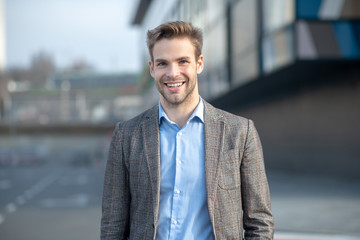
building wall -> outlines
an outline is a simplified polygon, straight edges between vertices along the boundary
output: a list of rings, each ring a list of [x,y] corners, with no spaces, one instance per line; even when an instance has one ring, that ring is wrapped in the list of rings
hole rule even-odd
[[[203,51],[205,67],[203,72],[199,77],[199,89],[201,94],[205,99],[212,100],[225,95],[229,92],[263,76],[295,63],[300,60],[360,59],[360,2],[352,0],[335,1],[317,0],[236,0],[229,1],[217,0],[173,0],[169,1],[153,0],[140,25],[142,29],[141,44],[143,50],[144,68],[147,68],[149,57],[145,42],[147,30],[153,28],[166,21],[179,20],[188,21],[203,30],[204,40]]]
[[[196,1],[182,0],[174,0],[161,14],[161,18],[156,18],[160,12],[156,10],[160,0],[153,0],[154,5],[146,12],[146,19],[160,23],[171,20],[186,20],[203,29],[204,37],[203,51],[205,68],[199,79],[199,88],[201,96],[218,107],[230,110],[237,114],[253,119],[258,129],[264,145],[266,164],[272,169],[328,174],[342,176],[360,177],[358,173],[360,152],[359,148],[360,136],[359,124],[360,120],[360,71],[350,71],[342,66],[349,64],[360,70],[360,10],[360,1],[352,0],[335,1],[319,0],[200,0]],[[145,20],[142,25],[146,32],[149,23]],[[242,105],[244,101],[248,107],[245,109]],[[312,82],[322,82],[313,86]],[[153,87],[154,95],[159,96]],[[272,92],[276,88],[282,91]]]
[[[236,114],[250,118],[254,121],[260,135],[263,145],[266,165],[269,169],[285,171],[293,171],[305,173],[322,174],[339,177],[359,178],[360,134],[360,80],[359,82],[360,70],[327,77],[330,84],[317,86],[310,88],[299,89],[293,94],[257,105],[247,109],[234,111]]]

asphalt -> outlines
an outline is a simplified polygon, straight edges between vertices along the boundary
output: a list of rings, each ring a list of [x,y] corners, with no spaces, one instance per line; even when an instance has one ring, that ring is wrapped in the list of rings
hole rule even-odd
[[[354,239],[360,239],[360,183],[359,179],[346,179],[335,178],[331,176],[323,176],[309,175],[305,173],[275,172],[269,171],[267,172],[270,187],[272,203],[272,208],[275,220],[276,232],[276,239],[282,240],[289,239],[335,239],[339,240]]]
[[[0,169],[0,238],[5,240],[22,239],[98,239],[101,210],[101,199],[103,179],[103,166],[90,167],[84,168],[71,166],[63,157],[63,152],[68,152],[68,148],[75,146],[89,149],[96,148],[99,139],[79,138],[58,138],[52,139],[45,139],[50,148],[54,150],[58,158],[51,158],[49,162],[43,166],[38,166]],[[351,240],[360,239],[360,179],[340,178],[333,176],[312,175],[302,172],[295,173],[289,172],[277,172],[269,170],[267,172],[270,187],[273,213],[275,218],[275,240]],[[5,139],[0,139],[0,146],[6,146],[10,144]]]

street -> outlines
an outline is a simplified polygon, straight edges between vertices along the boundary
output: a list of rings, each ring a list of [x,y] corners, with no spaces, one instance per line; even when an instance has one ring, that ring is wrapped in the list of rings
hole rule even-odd
[[[60,166],[54,163],[49,163],[48,165],[7,170],[2,169],[0,172],[0,192],[1,196],[0,201],[0,239],[6,240],[33,239],[99,239],[101,194],[103,177],[103,169],[91,167],[89,168],[75,168]]]
[[[100,231],[101,205],[102,190],[104,169],[109,136],[82,136],[84,137],[31,138],[31,140],[17,139],[21,143],[31,143],[44,144],[49,150],[47,160],[40,163],[26,164],[11,166],[1,166],[0,171],[0,240],[19,240],[23,239],[38,240],[50,240],[71,239],[84,240],[99,239]],[[313,176],[302,173],[297,174],[280,172],[268,171],[268,176],[272,199],[272,207],[275,218],[276,233],[274,238],[278,240],[326,239],[341,240],[349,240],[360,239],[360,188],[359,180],[346,179],[338,179],[322,176]],[[10,147],[11,139],[3,140],[0,143],[4,146]],[[88,157],[93,160],[87,162]]]
[[[339,179],[328,176],[316,176],[303,173],[290,173],[268,171],[268,178],[270,187],[271,195],[272,208],[275,220],[275,239],[279,240],[292,239],[303,240],[310,239],[314,240],[318,239],[325,240],[351,240],[360,239],[360,184],[359,179]]]
[[[25,139],[15,139],[20,143],[25,144],[34,143],[41,144],[49,148],[48,159],[43,163],[37,163],[0,167],[0,239],[7,240],[34,239],[38,240],[59,239],[99,239],[100,233],[101,201],[105,157],[95,155],[97,149],[106,151],[106,136],[85,136],[83,137],[52,137]],[[11,144],[11,139],[4,140],[0,142],[2,146]],[[86,150],[93,154],[86,154]],[[103,159],[95,159],[99,156]]]
[[[1,196],[0,201],[0,239],[6,240],[33,239],[99,239],[101,195],[103,176],[103,168],[74,168],[57,166],[55,163],[44,166],[6,170],[2,169],[0,172],[0,192]]]

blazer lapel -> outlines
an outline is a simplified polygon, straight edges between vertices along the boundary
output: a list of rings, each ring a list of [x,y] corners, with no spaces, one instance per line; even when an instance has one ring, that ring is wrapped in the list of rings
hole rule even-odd
[[[206,179],[207,197],[210,217],[213,222],[213,216],[214,202],[216,193],[216,189],[218,180],[218,174],[220,155],[222,151],[224,139],[225,125],[224,119],[214,107],[204,101],[205,110],[204,113],[205,118],[204,123],[205,135],[204,137],[205,141],[204,145],[205,149],[205,173]]]
[[[160,139],[159,132],[158,111],[158,107],[157,105],[150,109],[145,116],[141,126],[142,128],[142,134],[144,146],[144,150],[146,161],[147,161],[150,178],[151,183],[152,199],[154,214],[154,223],[156,227],[157,225],[158,211],[159,207],[160,187]]]

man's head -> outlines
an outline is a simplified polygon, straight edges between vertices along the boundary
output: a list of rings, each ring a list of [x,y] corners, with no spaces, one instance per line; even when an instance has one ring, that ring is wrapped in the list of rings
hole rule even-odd
[[[195,49],[195,59],[197,59],[201,54],[202,49],[203,41],[202,31],[199,29],[194,27],[189,23],[182,21],[176,21],[174,22],[170,22],[162,24],[155,28],[147,32],[147,44],[150,56],[152,61],[154,60],[153,51],[154,45],[159,41],[163,39],[186,38],[190,40],[193,45]]]
[[[201,31],[193,27],[189,23],[183,22],[172,22],[163,24],[153,30],[148,31],[148,45],[151,56],[151,60],[149,61],[150,71],[160,95],[160,99],[163,107],[196,106],[199,100],[197,75],[201,73],[203,69],[203,56],[201,55],[202,39]]]

